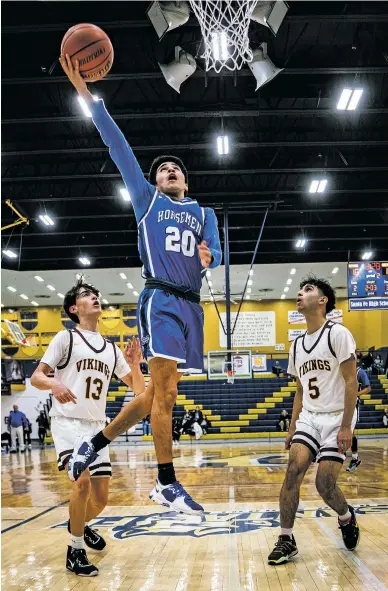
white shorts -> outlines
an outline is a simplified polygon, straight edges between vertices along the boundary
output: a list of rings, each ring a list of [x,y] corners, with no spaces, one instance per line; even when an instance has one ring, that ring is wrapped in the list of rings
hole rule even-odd
[[[100,431],[105,428],[105,422],[76,419],[64,417],[51,417],[51,430],[57,455],[58,469],[60,471],[64,470],[67,462],[75,449],[76,451],[84,439],[89,439]],[[109,446],[99,450],[97,459],[89,465],[90,477],[99,477],[104,476],[109,477],[112,475],[112,471],[109,454]]]
[[[337,436],[342,422],[343,411],[327,413],[315,413],[303,408],[296,423],[296,430],[291,443],[299,443],[304,445],[309,448],[315,460],[319,462],[325,460],[335,461],[343,463],[347,455],[338,452]],[[357,412],[355,409],[352,421],[351,429],[354,430],[357,419]]]

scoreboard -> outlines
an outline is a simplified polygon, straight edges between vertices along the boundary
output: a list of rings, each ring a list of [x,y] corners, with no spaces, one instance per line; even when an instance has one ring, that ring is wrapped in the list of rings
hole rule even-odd
[[[356,262],[348,263],[348,288],[349,310],[388,309],[388,262],[376,262],[367,261],[363,262]]]

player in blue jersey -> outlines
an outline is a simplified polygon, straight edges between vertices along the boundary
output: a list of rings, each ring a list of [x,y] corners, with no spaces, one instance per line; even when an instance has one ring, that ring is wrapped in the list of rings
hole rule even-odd
[[[359,355],[357,355],[357,371],[358,393],[356,408],[357,412],[357,424],[359,421],[359,413],[360,399],[361,395],[369,394],[371,392],[371,388],[369,378],[366,372],[358,363],[361,363],[361,359],[359,359]],[[358,453],[358,441],[354,431],[352,439],[351,451],[352,453],[352,458],[350,463],[346,470],[348,472],[354,472],[358,467],[361,464],[361,460]]]
[[[203,311],[200,305],[200,291],[203,275],[208,267],[217,267],[221,261],[221,250],[216,217],[212,209],[202,207],[194,200],[187,196],[188,186],[187,170],[180,159],[170,155],[158,157],[152,164],[147,182],[133,153],[124,136],[106,110],[102,100],[94,101],[76,65],[72,65],[69,56],[61,56],[61,65],[80,96],[87,102],[95,124],[113,160],[119,169],[131,197],[138,226],[138,243],[145,281],[145,288],[139,298],[137,320],[144,356],[149,362],[151,381],[144,400],[152,400],[152,409],[137,403],[136,399],[126,406],[104,430],[82,445],[69,464],[69,477],[76,480],[95,457],[96,453],[123,432],[151,412],[151,423],[158,464],[158,478],[150,496],[153,501],[177,511],[188,513],[202,512],[203,508],[191,498],[176,479],[172,459],[172,411],[178,392],[178,382],[183,372],[201,372],[203,368]]]

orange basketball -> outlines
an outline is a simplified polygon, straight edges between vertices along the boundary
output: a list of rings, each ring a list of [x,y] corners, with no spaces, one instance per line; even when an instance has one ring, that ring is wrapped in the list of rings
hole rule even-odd
[[[94,82],[100,80],[105,77],[112,67],[114,54],[112,45],[110,40],[106,33],[100,28],[92,24],[83,23],[71,27],[66,33],[62,41],[61,48],[61,56],[69,54],[73,65],[78,59],[80,72],[83,78],[89,82]]]

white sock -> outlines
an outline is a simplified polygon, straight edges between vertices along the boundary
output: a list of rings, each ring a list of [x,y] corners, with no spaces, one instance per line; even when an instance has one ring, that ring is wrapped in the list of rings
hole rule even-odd
[[[347,512],[343,515],[339,515],[339,520],[345,522],[345,521],[349,521],[351,518],[351,514],[348,507],[348,509]]]
[[[358,453],[352,453],[352,459],[354,460],[358,460],[359,456],[358,457]]]
[[[284,528],[281,528],[281,535],[286,535],[292,538],[293,532],[293,528],[288,529]]]
[[[84,547],[84,537],[82,536],[75,536],[71,534],[71,544],[72,548],[79,549],[83,549]]]

